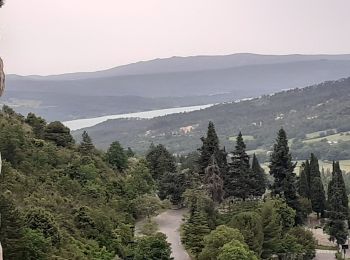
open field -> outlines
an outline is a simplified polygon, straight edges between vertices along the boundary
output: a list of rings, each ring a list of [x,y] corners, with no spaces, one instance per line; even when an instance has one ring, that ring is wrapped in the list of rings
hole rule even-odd
[[[303,142],[306,143],[320,142],[321,140],[326,139],[328,141],[334,142],[341,141],[350,141],[350,132],[345,132],[347,133],[340,133],[316,138],[304,140]]]

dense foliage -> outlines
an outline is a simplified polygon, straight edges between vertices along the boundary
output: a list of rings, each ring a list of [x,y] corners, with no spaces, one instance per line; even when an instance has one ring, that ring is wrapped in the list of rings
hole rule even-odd
[[[0,113],[0,149],[3,161],[0,183],[0,205],[1,219],[0,240],[3,246],[5,259],[112,259],[117,255],[123,258],[130,256],[136,246],[138,254],[148,254],[141,251],[145,248],[144,241],[135,243],[133,228],[139,213],[151,215],[160,207],[155,196],[155,183],[145,161],[134,158],[128,160],[122,147],[115,142],[107,155],[95,149],[91,139],[85,132],[80,145],[75,145],[68,129],[59,122],[48,123],[30,113],[26,119],[5,106]],[[163,238],[157,238],[164,246],[167,256],[170,249]]]

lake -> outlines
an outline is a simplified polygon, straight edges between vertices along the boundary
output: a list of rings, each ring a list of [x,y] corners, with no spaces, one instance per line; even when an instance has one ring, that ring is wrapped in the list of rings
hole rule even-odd
[[[209,104],[205,105],[192,106],[184,107],[180,107],[164,109],[154,110],[139,112],[122,114],[110,115],[98,117],[82,119],[79,119],[68,121],[63,122],[64,125],[68,127],[72,130],[76,130],[93,126],[111,119],[134,118],[149,119],[162,116],[179,113],[189,112],[204,109],[212,106],[215,104]]]

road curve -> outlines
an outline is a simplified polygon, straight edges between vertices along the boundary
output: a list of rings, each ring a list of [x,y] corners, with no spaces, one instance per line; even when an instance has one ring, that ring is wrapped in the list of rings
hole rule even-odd
[[[167,237],[167,241],[171,244],[172,252],[172,257],[176,260],[189,260],[191,259],[185,249],[181,242],[180,235],[180,227],[183,221],[183,216],[187,213],[187,209],[183,209],[175,210],[170,209],[162,213],[154,218],[155,222],[157,223],[159,228],[159,232],[164,233]]]

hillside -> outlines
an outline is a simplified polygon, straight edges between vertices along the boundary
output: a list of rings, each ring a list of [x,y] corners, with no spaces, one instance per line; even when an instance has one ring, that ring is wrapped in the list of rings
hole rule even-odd
[[[350,129],[350,101],[349,97],[350,89],[350,78],[336,81],[328,81],[321,84],[299,89],[295,89],[282,92],[236,103],[229,103],[218,105],[204,110],[183,114],[178,114],[147,120],[111,120],[93,127],[86,129],[99,147],[104,148],[113,140],[118,140],[143,153],[152,142],[165,144],[173,153],[186,153],[194,150],[200,146],[200,138],[204,133],[209,120],[214,122],[221,140],[228,150],[232,149],[232,139],[240,130],[246,135],[248,150],[254,150],[259,154],[261,159],[266,159],[278,129],[282,126],[288,131],[289,136],[292,140],[292,149],[295,159],[305,159],[312,150],[323,160],[344,159],[350,159],[349,149],[350,145],[348,136]],[[338,136],[326,140],[327,135],[333,135],[338,132]],[[81,131],[76,131],[75,136],[81,135]],[[306,139],[320,138],[310,142]]]
[[[3,102],[24,114],[32,111],[44,116],[49,120],[67,120],[100,116],[110,114],[134,112],[177,106],[199,105],[209,103],[216,103],[261,95],[280,91],[285,89],[315,84],[328,80],[333,80],[347,76],[350,69],[350,55],[317,55],[313,56],[295,55],[279,56],[265,55],[241,54],[228,56],[202,56],[196,57],[163,59],[138,63],[100,72],[55,76],[40,77],[32,76],[24,77],[11,75],[7,77],[7,90]]]
[[[128,162],[125,155],[123,167],[117,167],[105,160],[105,154],[97,151],[89,141],[83,145],[74,144],[69,132],[58,122],[46,125],[44,120],[33,115],[25,118],[8,107],[4,107],[0,112],[0,148],[2,159],[2,166],[0,188],[1,192],[0,197],[1,226],[0,235],[1,241],[4,251],[4,259],[34,259],[38,260],[53,259],[109,260],[114,259],[124,259],[133,255],[135,242],[133,231],[136,218],[141,216],[135,202],[146,194],[153,196],[153,180],[145,163],[134,158]],[[142,185],[142,189],[136,188]]]

